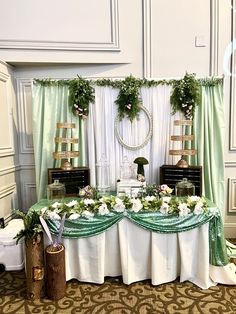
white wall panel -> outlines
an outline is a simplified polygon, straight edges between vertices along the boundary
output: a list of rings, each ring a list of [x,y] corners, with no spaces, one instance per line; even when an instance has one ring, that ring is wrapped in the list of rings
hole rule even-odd
[[[67,2],[60,0],[44,0],[38,1],[22,0],[5,1],[4,8],[0,12],[0,48],[6,48],[29,49],[52,49],[75,50],[115,50],[119,49],[118,38],[118,19],[117,0],[71,0]]]
[[[9,75],[0,71],[0,97],[1,101],[0,101],[1,123],[1,130],[4,130],[4,132],[0,132],[0,157],[12,155],[14,154],[13,139],[13,130],[12,109],[12,105],[10,97],[11,96],[9,92]]]
[[[20,147],[20,153],[23,154],[33,154],[33,142],[32,119],[32,81],[30,80],[20,79],[22,80],[17,80],[17,88],[18,94],[17,92],[18,106],[18,116],[19,130],[18,135]]]

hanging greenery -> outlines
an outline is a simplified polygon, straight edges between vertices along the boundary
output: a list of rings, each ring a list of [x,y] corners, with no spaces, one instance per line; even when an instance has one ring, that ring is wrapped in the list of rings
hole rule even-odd
[[[187,120],[191,120],[192,119],[194,115],[195,107],[200,104],[200,85],[198,81],[195,77],[195,74],[190,74],[186,73],[183,79],[174,82],[173,86],[173,90],[171,95],[170,100],[172,106],[173,114],[177,112],[178,111],[182,112]]]
[[[120,119],[127,117],[132,121],[133,121],[133,119],[137,117],[140,111],[140,105],[142,104],[141,99],[139,95],[139,90],[140,86],[139,81],[137,81],[134,77],[130,76],[121,81],[120,90],[116,101],[115,102],[118,106],[118,115]]]
[[[43,86],[69,86],[69,103],[75,115],[82,118],[87,118],[89,111],[89,102],[93,103],[95,99],[93,85],[105,87],[107,86],[119,89],[119,93],[116,102],[118,106],[118,114],[120,119],[127,117],[132,121],[138,115],[142,104],[139,92],[140,88],[145,87],[149,88],[161,85],[169,85],[173,86],[173,89],[170,100],[172,106],[173,114],[179,111],[183,112],[186,119],[191,119],[194,114],[195,108],[200,102],[200,86],[213,86],[223,83],[223,78],[208,78],[196,79],[195,74],[190,74],[186,73],[183,79],[179,80],[174,79],[168,80],[164,79],[160,80],[152,80],[135,78],[131,75],[123,80],[102,79],[94,80],[86,80],[79,76],[74,79],[61,80],[41,79],[35,79],[33,84],[39,84]]]
[[[77,78],[69,81],[69,103],[71,107],[73,114],[77,116],[82,118],[86,118],[88,116],[89,112],[89,103],[93,103],[95,99],[94,93],[94,89],[92,86],[90,81],[86,80],[79,76]]]

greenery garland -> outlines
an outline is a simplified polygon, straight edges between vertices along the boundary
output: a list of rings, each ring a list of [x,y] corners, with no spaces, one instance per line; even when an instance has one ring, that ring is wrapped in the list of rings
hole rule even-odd
[[[88,116],[89,112],[89,103],[93,103],[95,99],[94,93],[94,89],[91,84],[90,81],[86,80],[79,76],[78,77],[78,78],[71,80],[69,84],[69,103],[71,107],[72,111],[74,115],[82,118],[86,118]]]
[[[115,102],[118,106],[118,115],[121,121],[124,117],[128,117],[130,121],[134,121],[132,120],[137,117],[140,111],[140,106],[142,103],[139,93],[139,87],[140,87],[138,82],[134,77],[130,76],[129,76],[121,83],[120,90],[117,98]]]
[[[160,80],[152,80],[135,78],[131,75],[123,80],[101,79],[95,80],[87,80],[79,76],[75,79],[58,80],[44,79],[35,79],[33,84],[39,84],[43,86],[69,86],[69,90],[70,96],[69,103],[74,114],[82,118],[88,117],[89,109],[89,102],[93,103],[95,98],[94,93],[94,85],[104,87],[110,87],[119,89],[119,93],[116,102],[118,106],[118,113],[120,120],[126,116],[132,121],[139,113],[141,104],[142,104],[139,93],[140,88],[145,87],[149,88],[161,85],[170,85],[174,87],[170,99],[172,107],[173,113],[180,111],[184,113],[186,119],[190,119],[193,117],[195,108],[200,102],[200,87],[205,86],[215,86],[223,83],[223,78],[213,78],[196,79],[194,74],[188,74],[186,73],[183,79],[179,80],[174,79],[168,80],[164,79]]]
[[[173,85],[173,90],[171,95],[170,100],[172,106],[173,114],[174,114],[178,111],[182,112],[187,120],[191,120],[192,119],[194,115],[195,107],[200,104],[200,85],[197,79],[195,78],[195,74],[190,74],[186,73],[183,79],[176,81]]]

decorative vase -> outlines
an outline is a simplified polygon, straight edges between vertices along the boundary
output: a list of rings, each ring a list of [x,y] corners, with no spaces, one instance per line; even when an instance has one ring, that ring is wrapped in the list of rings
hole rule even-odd
[[[54,248],[53,244],[46,247],[46,252],[45,256],[46,260],[46,289],[48,298],[52,300],[58,300],[64,297],[66,292],[66,286],[65,263],[65,250],[64,245],[60,244]]]
[[[26,278],[27,298],[31,300],[38,299],[44,297],[45,293],[45,289],[44,266],[44,252],[43,233],[39,233],[34,238],[25,240],[25,245],[26,267]]]

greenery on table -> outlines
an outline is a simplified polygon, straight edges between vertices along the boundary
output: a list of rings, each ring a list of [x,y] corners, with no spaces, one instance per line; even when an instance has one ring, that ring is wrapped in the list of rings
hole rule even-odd
[[[195,74],[190,74],[186,73],[183,79],[182,79],[173,83],[173,90],[171,95],[170,100],[172,106],[173,114],[174,114],[178,111],[182,112],[187,120],[191,120],[192,119],[194,115],[195,107],[200,104],[200,85],[198,81],[195,77]]]

